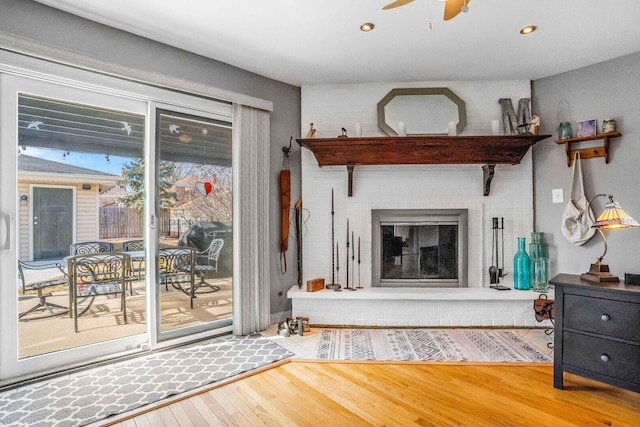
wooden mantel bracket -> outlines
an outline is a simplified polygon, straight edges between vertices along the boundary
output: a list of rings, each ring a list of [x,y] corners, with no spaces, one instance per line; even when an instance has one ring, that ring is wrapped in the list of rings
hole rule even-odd
[[[483,195],[487,197],[490,193],[491,182],[494,176],[495,168],[496,164],[486,164],[482,166],[483,172],[483,187],[484,191]]]
[[[348,178],[348,197],[352,197],[353,193],[353,173],[355,165],[352,163],[347,163],[346,168],[347,166]]]

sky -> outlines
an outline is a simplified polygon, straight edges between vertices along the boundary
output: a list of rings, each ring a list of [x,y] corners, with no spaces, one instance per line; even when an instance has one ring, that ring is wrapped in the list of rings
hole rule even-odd
[[[82,167],[107,173],[120,176],[124,164],[132,160],[128,157],[121,157],[110,155],[108,163],[104,154],[96,154],[75,152],[71,152],[63,159],[65,152],[61,150],[53,150],[30,147],[27,147],[23,154],[61,163],[68,163],[74,166]]]

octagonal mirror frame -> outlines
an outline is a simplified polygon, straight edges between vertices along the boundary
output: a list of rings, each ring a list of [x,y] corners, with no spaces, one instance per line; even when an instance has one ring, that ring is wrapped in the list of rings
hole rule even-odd
[[[458,113],[456,128],[459,135],[467,124],[466,109],[465,102],[448,88],[396,88],[391,90],[388,94],[379,101],[377,105],[378,121],[378,126],[381,131],[390,136],[398,136],[398,132],[389,125],[386,121],[386,116],[385,107],[393,101],[396,97],[421,95],[426,96],[444,96],[450,100],[457,107]],[[439,135],[446,134],[446,132],[426,132],[422,133],[410,133],[410,135]],[[455,120],[448,120],[443,124],[442,129],[447,129],[449,121]]]

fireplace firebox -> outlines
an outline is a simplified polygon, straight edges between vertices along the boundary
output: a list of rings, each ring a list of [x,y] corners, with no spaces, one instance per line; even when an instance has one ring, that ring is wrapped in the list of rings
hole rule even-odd
[[[390,210],[372,210],[372,287],[467,287],[467,234],[468,214],[466,209],[394,209]]]

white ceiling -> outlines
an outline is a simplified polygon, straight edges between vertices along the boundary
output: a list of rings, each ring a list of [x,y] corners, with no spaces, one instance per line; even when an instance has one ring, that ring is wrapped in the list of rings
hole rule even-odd
[[[403,7],[385,11],[380,9],[392,0],[140,0],[36,0],[42,3],[114,27],[233,65],[278,80],[296,85],[326,83],[387,82],[445,80],[533,80],[640,51],[640,1],[629,0],[470,0],[468,13],[462,13],[450,21],[443,21],[443,3],[432,0],[417,0]],[[523,37],[519,31],[524,25],[538,25],[538,31]],[[369,33],[360,32],[359,27],[363,22],[374,22],[375,30]]]

